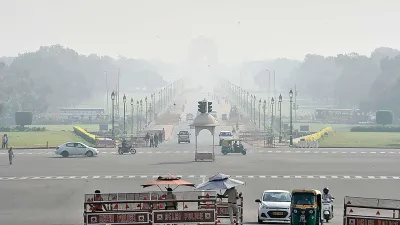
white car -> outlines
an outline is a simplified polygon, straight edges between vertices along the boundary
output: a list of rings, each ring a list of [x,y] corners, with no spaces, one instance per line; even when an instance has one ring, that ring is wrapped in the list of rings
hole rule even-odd
[[[99,154],[99,151],[95,148],[90,147],[82,143],[78,142],[68,142],[61,145],[56,148],[55,153],[56,155],[60,155],[64,157],[72,156],[77,155],[91,157]]]
[[[258,214],[258,223],[269,222],[285,222],[290,223],[290,217],[291,213],[290,209],[291,199],[291,192],[284,190],[268,190],[264,191],[261,199],[254,200],[259,203]]]
[[[223,141],[223,140],[228,139],[232,139],[233,137],[233,133],[232,135],[231,131],[221,131],[219,134],[219,146],[221,146]]]

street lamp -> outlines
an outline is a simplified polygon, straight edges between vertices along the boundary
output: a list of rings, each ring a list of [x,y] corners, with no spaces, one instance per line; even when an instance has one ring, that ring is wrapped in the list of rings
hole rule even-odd
[[[139,120],[140,122],[139,115],[139,102],[137,99],[136,105],[137,109],[136,112],[136,116],[137,120],[136,118],[137,122],[136,124],[137,126],[137,133],[139,133]]]
[[[274,123],[273,125],[274,119],[274,109],[273,111],[274,107],[274,101],[275,101],[273,97],[271,99],[271,111],[272,109],[271,114],[271,132],[273,135],[273,127]]]
[[[124,115],[123,113],[124,117],[123,121],[124,123],[124,127],[123,125],[124,129],[124,135],[126,135],[126,97],[125,93],[123,97],[124,109]]]
[[[254,94],[253,98],[254,97],[253,105],[252,108],[253,106],[253,111],[254,125],[256,125],[256,97]]]
[[[282,96],[280,93],[279,98],[279,114],[280,112],[279,119],[279,143],[283,142],[282,141],[282,110],[281,112],[282,106]]]
[[[134,127],[133,123],[134,125],[133,121],[134,117],[133,115],[134,111],[134,106],[133,108],[134,102],[133,98],[131,98],[131,132],[133,136],[133,131]]]
[[[290,101],[290,146],[293,146],[293,128],[292,113],[292,104],[293,102],[292,97],[293,99],[293,93],[292,88],[289,93]]]
[[[259,128],[260,130],[261,120],[261,98],[259,101],[258,111],[259,113],[258,123],[259,121]]]
[[[149,121],[151,124],[152,120],[152,103],[149,103],[149,117],[150,117]]]
[[[247,92],[247,98],[246,103],[247,115],[249,115],[249,92]]]
[[[148,106],[147,101],[147,95],[145,98],[145,103],[146,117],[145,115],[146,123],[146,127],[148,124],[148,117],[147,110]]]
[[[115,111],[114,108],[115,92],[114,90],[111,94],[112,106],[112,136],[113,140],[115,136],[114,129],[114,125],[115,121],[114,116]]]
[[[253,96],[251,93],[250,98],[250,106],[249,104],[250,108],[249,106],[250,112],[249,110],[250,114],[250,123],[253,119],[253,111],[252,113],[253,107],[252,109],[253,103]]]
[[[142,118],[143,106],[143,102],[141,98],[140,103],[140,118]],[[142,130],[142,119],[140,119],[140,124],[139,122],[140,126],[140,130]]]
[[[266,100],[264,100],[263,105],[263,117],[264,115],[263,119],[264,127],[264,132],[266,129],[266,125],[265,116],[266,106],[267,108],[266,104]]]

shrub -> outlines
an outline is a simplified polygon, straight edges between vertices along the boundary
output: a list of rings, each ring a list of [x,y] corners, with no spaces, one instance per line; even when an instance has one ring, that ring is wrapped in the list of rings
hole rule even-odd
[[[400,132],[400,126],[358,126],[351,128],[350,132]]]
[[[393,122],[394,117],[392,111],[384,110],[378,110],[376,113],[376,123],[384,126],[390,124],[394,123]]]
[[[78,127],[79,126],[74,126],[73,129],[74,129],[74,133],[82,138],[86,141],[90,143],[95,144],[96,142],[96,136],[87,132],[87,131],[82,128]]]
[[[33,117],[32,112],[15,112],[15,120],[16,124],[20,126],[31,125]]]

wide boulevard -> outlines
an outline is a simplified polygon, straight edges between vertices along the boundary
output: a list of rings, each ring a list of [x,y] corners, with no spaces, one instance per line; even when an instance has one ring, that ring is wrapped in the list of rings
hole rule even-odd
[[[189,122],[183,121],[175,126],[171,140],[161,144],[158,148],[142,148],[134,155],[118,155],[115,149],[100,149],[100,156],[91,158],[81,157],[60,158],[54,155],[54,150],[15,150],[15,160],[13,165],[9,166],[6,151],[0,151],[0,212],[1,224],[39,224],[43,225],[58,224],[83,224],[83,208],[84,194],[99,189],[104,193],[111,192],[145,192],[139,185],[150,181],[158,175],[169,174],[180,175],[186,180],[197,184],[219,172],[228,174],[236,179],[245,181],[246,185],[238,188],[243,194],[245,200],[244,211],[244,223],[257,223],[257,212],[258,204],[253,201],[261,197],[262,191],[269,189],[278,189],[289,190],[301,188],[322,189],[327,185],[335,197],[335,217],[330,224],[341,224],[343,212],[343,196],[354,196],[388,198],[395,198],[399,195],[397,191],[400,184],[400,163],[400,152],[396,150],[364,149],[324,149],[256,148],[246,145],[248,155],[233,154],[224,156],[220,152],[220,146],[215,146],[216,158],[215,162],[194,162],[194,129],[191,144],[177,144],[177,133],[181,130],[189,130]],[[212,135],[207,131],[202,131],[199,136],[199,150],[212,151]],[[196,113],[198,98],[189,98],[186,107],[187,112]],[[232,130],[229,126],[218,126],[216,138],[217,143],[219,130]],[[213,106],[218,112],[222,111],[215,102]],[[177,191],[191,190],[180,186]]]

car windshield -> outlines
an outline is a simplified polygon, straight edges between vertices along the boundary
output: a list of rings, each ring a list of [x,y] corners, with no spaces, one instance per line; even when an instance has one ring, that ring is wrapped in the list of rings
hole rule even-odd
[[[293,194],[291,202],[293,203],[291,204],[306,205],[313,205],[315,202],[315,195],[312,193],[297,193]]]
[[[263,201],[272,202],[290,202],[291,200],[291,198],[290,193],[284,192],[265,192],[263,196]]]
[[[232,136],[231,132],[222,132],[221,131],[220,136]]]
[[[180,131],[179,134],[182,135],[188,135],[189,134],[188,131]]]

